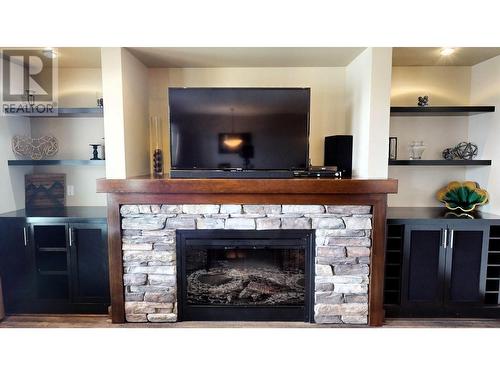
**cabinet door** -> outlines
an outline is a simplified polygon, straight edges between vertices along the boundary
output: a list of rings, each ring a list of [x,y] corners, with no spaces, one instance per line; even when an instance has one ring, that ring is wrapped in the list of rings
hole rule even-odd
[[[5,309],[7,313],[27,313],[31,312],[31,305],[33,300],[34,284],[34,268],[32,247],[29,230],[31,230],[24,219],[13,219],[9,218],[0,220],[0,275],[2,279],[2,286],[4,299]]]
[[[108,256],[107,249],[107,228],[106,224],[71,224],[69,228],[70,256],[71,267],[72,303],[105,303],[109,301]]]
[[[405,229],[405,242],[403,258],[403,273],[402,304],[423,306],[436,305],[442,304],[445,256],[446,226],[437,224],[439,225],[408,225]]]
[[[486,273],[487,262],[488,228],[481,224],[469,223],[466,225],[454,224],[449,226],[449,238],[446,259],[446,277],[445,298],[447,303],[478,303],[482,302],[484,297]]]

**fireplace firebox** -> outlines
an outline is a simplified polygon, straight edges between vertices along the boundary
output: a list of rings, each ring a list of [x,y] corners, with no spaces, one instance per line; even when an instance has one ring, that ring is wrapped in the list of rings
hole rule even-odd
[[[310,230],[177,230],[178,320],[261,321],[298,321],[313,322],[313,313],[314,231]]]

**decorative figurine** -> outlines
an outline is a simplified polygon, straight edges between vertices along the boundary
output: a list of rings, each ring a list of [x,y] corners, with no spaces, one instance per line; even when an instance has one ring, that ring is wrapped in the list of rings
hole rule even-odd
[[[92,151],[93,157],[89,160],[101,160],[103,159],[99,158],[98,149],[101,145],[102,144],[90,144],[91,148],[92,146]]]
[[[424,97],[419,96],[418,99],[418,106],[422,107],[430,105],[429,104],[429,97],[427,96],[422,96]]]

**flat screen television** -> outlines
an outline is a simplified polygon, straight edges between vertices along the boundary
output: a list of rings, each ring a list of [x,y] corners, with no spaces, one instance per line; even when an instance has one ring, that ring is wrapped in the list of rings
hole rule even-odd
[[[307,168],[309,155],[308,151],[310,100],[310,88],[169,88],[169,97],[171,154],[172,170],[293,170]]]

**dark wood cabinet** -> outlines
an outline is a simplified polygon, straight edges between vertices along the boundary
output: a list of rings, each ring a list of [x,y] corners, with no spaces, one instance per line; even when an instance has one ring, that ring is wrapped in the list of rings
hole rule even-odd
[[[0,246],[0,272],[2,276],[6,313],[106,313],[109,305],[109,292],[107,250],[107,226],[105,217],[92,217],[92,210],[82,210],[88,215],[78,215],[81,211],[73,208],[70,215],[59,213],[60,216],[40,216],[26,215],[22,219],[23,212],[18,211],[0,216],[0,230],[3,240]],[[96,210],[100,214],[103,210]]]
[[[89,224],[80,223],[70,225],[69,229],[70,243],[69,242],[72,280],[72,297],[74,302],[83,303],[107,303],[109,300],[109,291],[108,287],[109,283],[107,249],[107,226],[104,224]]]
[[[468,304],[469,303],[484,303],[486,277],[489,227],[487,225],[467,224],[454,224],[449,226],[448,230],[449,236],[448,246],[446,250],[446,259],[444,293],[444,300],[448,303]]]
[[[443,226],[421,225],[408,225],[405,229],[405,243],[403,251],[402,276],[402,301],[404,305],[415,304],[434,304],[438,303],[442,300],[443,284],[443,269],[445,262],[445,253],[443,243],[443,233],[445,233]]]
[[[500,254],[500,246],[496,248],[495,232],[500,230],[500,220],[493,216],[470,219],[443,217],[435,215],[438,209],[429,209],[434,215],[427,217],[391,217],[389,211],[386,255],[385,298],[386,315],[393,317],[447,317],[500,318],[500,311],[498,301],[499,293],[500,269],[495,262],[500,259],[496,254]],[[398,255],[396,259],[394,253]]]
[[[14,312],[22,312],[29,306],[29,302],[33,297],[33,278],[34,274],[31,270],[34,268],[31,243],[30,238],[30,229],[25,219],[18,218],[0,222],[0,274],[2,278],[2,285],[5,308],[7,313]]]

